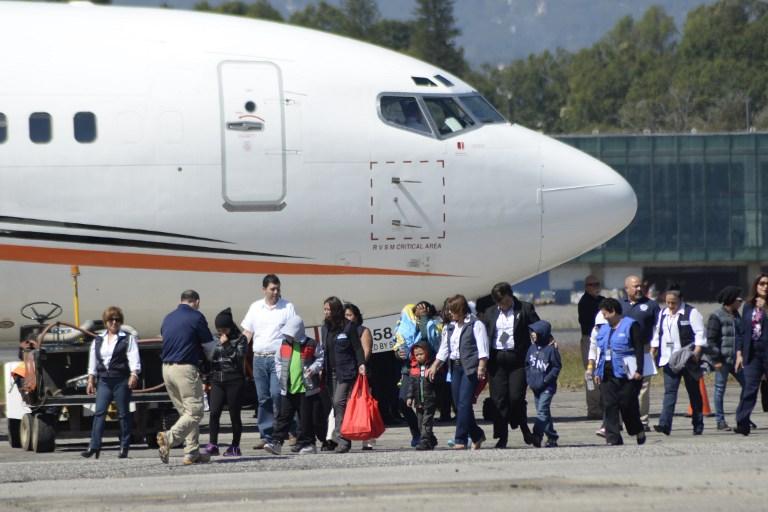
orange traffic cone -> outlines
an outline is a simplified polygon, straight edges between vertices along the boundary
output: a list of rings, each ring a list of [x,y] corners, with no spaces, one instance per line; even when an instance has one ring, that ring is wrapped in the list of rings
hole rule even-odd
[[[699,379],[700,392],[702,399],[702,412],[705,417],[711,416],[712,413],[709,402],[705,383],[703,377]],[[693,412],[692,406],[689,404],[686,416],[691,417]]]

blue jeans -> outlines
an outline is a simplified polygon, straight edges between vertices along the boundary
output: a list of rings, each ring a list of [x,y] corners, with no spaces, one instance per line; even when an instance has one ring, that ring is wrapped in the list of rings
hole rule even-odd
[[[534,424],[533,433],[538,436],[546,435],[549,440],[557,440],[559,436],[555,429],[551,414],[550,405],[555,393],[550,390],[545,390],[539,393],[534,393],[535,405],[537,415]]]
[[[720,368],[715,371],[714,398],[715,414],[717,422],[721,423],[725,421],[724,410],[724,396],[729,375],[733,375],[742,387],[744,386],[743,370],[736,373],[733,370],[733,365],[724,362]]]
[[[280,405],[280,388],[275,369],[275,363],[274,356],[255,356],[253,360],[253,367],[254,381],[258,398],[258,425],[261,438],[271,441],[274,422],[279,413]]]
[[[664,384],[664,393],[662,409],[659,419],[659,423],[662,427],[671,428],[677,399],[678,391],[681,379],[683,380],[689,397],[692,409],[692,424],[694,428],[703,428],[702,399],[698,379],[691,376],[687,369],[683,369],[680,373],[676,374],[670,370],[668,365],[663,366]]]
[[[130,446],[130,442],[132,422],[132,414],[129,409],[129,404],[131,397],[131,391],[128,386],[128,377],[106,377],[98,379],[96,394],[95,411],[93,418],[91,437],[89,448],[95,450],[100,449],[105,425],[105,418],[109,404],[114,400],[117,404],[120,426],[120,447],[127,450]]]
[[[478,442],[484,435],[483,431],[477,424],[474,413],[473,404],[474,393],[478,383],[477,374],[470,375],[466,375],[462,366],[452,362],[451,367],[451,379],[452,392],[457,411],[455,438],[455,443],[462,445],[466,443],[468,436],[474,442]]]

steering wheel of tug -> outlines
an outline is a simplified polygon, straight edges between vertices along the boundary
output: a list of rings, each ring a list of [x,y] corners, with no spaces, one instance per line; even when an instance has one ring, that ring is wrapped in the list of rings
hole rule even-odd
[[[48,321],[61,315],[62,311],[62,307],[58,304],[53,302],[39,301],[26,304],[20,310],[20,314],[25,318],[36,321],[38,324],[43,325]],[[42,312],[38,312],[39,308]]]

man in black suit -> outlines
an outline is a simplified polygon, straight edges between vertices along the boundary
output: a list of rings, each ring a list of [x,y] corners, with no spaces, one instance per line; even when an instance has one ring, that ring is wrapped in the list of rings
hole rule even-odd
[[[515,298],[510,283],[503,282],[495,285],[491,292],[491,297],[496,305],[485,311],[485,321],[490,345],[489,374],[490,396],[497,409],[497,414],[494,420],[494,438],[498,439],[496,448],[506,448],[508,440],[507,423],[513,430],[519,426],[526,444],[533,444],[534,438],[528,426],[525,397],[527,388],[525,373],[525,359],[530,343],[529,325],[540,320],[533,305]]]

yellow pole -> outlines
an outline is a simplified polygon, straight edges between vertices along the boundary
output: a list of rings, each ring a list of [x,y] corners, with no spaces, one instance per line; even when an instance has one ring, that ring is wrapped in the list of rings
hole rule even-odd
[[[74,323],[76,326],[80,326],[79,309],[78,281],[78,276],[80,275],[79,268],[76,264],[71,267],[71,275],[73,279],[73,285],[74,295],[73,299],[74,311]]]

